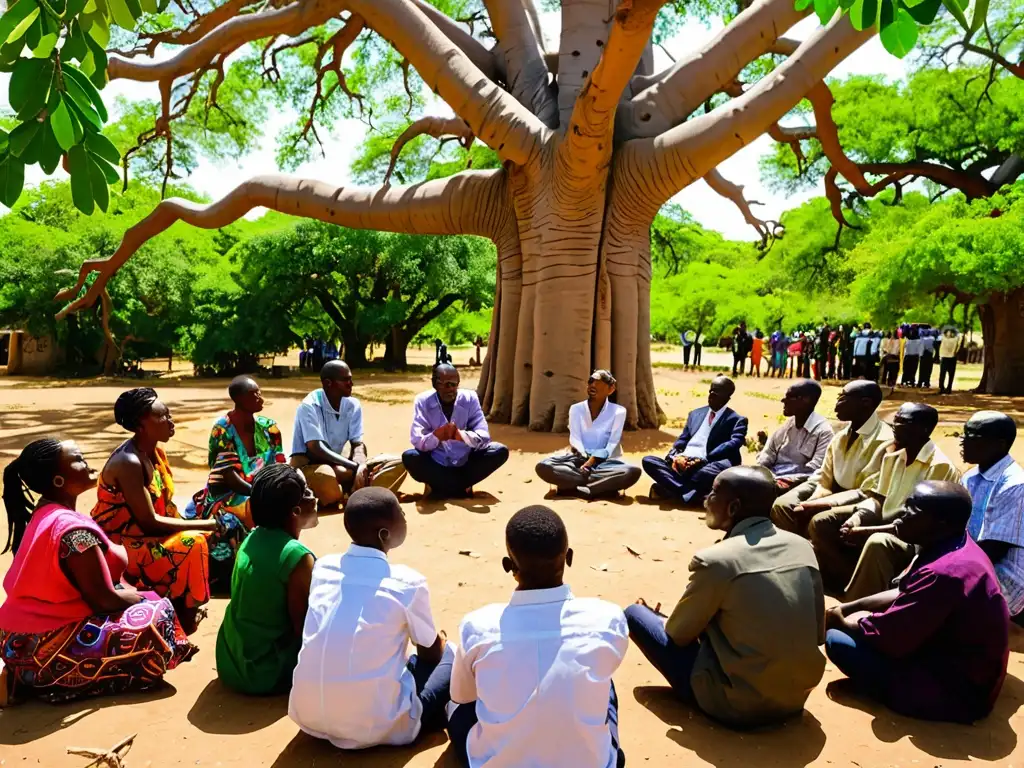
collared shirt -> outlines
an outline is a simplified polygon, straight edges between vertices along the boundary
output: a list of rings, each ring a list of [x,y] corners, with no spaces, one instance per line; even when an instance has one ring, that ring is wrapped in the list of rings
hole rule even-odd
[[[885,523],[892,522],[901,512],[905,502],[917,484],[928,480],[960,482],[961,474],[952,461],[942,453],[935,443],[929,440],[921,450],[915,460],[908,466],[906,449],[892,450],[893,444],[879,449],[881,456],[879,471],[861,487],[865,494],[885,497],[881,507],[881,520]],[[878,512],[878,502],[869,498],[858,506],[871,512]]]
[[[316,441],[323,441],[333,452],[342,453],[347,442],[357,443],[362,441],[363,435],[362,413],[360,401],[353,397],[343,397],[340,402],[338,411],[334,410],[321,388],[306,396],[296,411],[292,450],[292,454],[306,454],[306,443]]]
[[[973,508],[967,531],[976,542],[991,541],[1001,542],[1010,545],[1006,555],[993,566],[1012,616],[1024,612],[1024,469],[1008,455],[984,472],[975,467],[964,476],[963,483],[972,496]]]
[[[319,559],[314,567],[302,640],[289,701],[289,715],[303,731],[343,749],[358,749],[380,744],[410,744],[419,734],[422,709],[413,675],[406,667],[408,643],[431,647],[437,639],[425,578],[413,569],[390,563],[381,551],[352,544],[344,555],[329,555]]]
[[[462,440],[439,441],[432,433],[449,422],[442,409],[441,403],[436,391],[430,390],[419,395],[415,400],[413,420],[411,430],[411,444],[419,451],[430,452],[434,461],[443,466],[455,467],[465,465],[472,451],[485,447],[491,442],[487,422],[475,391],[459,389],[453,408],[451,420],[457,427]]]
[[[900,353],[900,341],[897,337],[893,337],[883,340],[882,351],[885,355],[898,357]]]
[[[621,439],[627,413],[624,407],[606,400],[596,420],[592,420],[588,402],[584,401],[571,406],[569,413],[570,444],[576,451],[585,456],[592,456],[603,459],[616,458],[622,455]]]
[[[923,349],[923,342],[919,339],[908,339],[904,349],[904,356],[920,356]]]
[[[809,541],[775,527],[767,517],[752,517],[738,523],[723,540],[697,553],[689,564],[690,578],[682,597],[666,623],[666,632],[681,647],[701,638],[700,647],[690,680],[697,703],[707,714],[732,724],[753,725],[778,719],[801,710],[811,690],[821,681],[826,662],[819,648],[824,636],[824,593],[815,555]]]
[[[812,476],[811,481],[817,483],[822,492],[834,493],[845,490],[860,489],[880,468],[882,456],[879,450],[894,440],[892,429],[874,413],[857,431],[851,446],[850,441],[851,428],[850,424],[838,432],[828,445],[821,469]]]
[[[959,335],[951,337],[944,336],[940,342],[939,353],[939,358],[955,358],[959,350],[961,339]]]
[[[862,356],[869,353],[871,338],[865,335],[861,334],[854,338],[854,356]]]
[[[1009,618],[991,563],[975,542],[966,536],[922,552],[899,582],[899,595],[890,608],[862,619],[859,624],[865,643],[898,663],[890,664],[887,679],[879,681],[887,690],[887,703],[895,711],[929,719],[971,722],[990,713],[1005,676],[1009,652],[1008,644]]]
[[[797,427],[795,418],[791,417],[771,437],[765,447],[757,457],[757,464],[766,467],[779,477],[786,476],[810,475],[822,467],[827,449],[834,436],[832,428],[828,421],[816,412],[812,412],[802,428]]]
[[[707,442],[713,427],[724,409],[722,407],[718,412],[709,411],[707,418],[703,419],[700,429],[693,436],[681,454],[685,457],[689,457],[702,459],[706,459],[707,455]]]
[[[612,675],[621,664],[628,645],[628,627],[620,607],[595,598],[575,598],[567,585],[550,589],[515,591],[508,604],[493,604],[468,614],[462,621],[451,680],[451,698],[454,705],[475,702],[478,721],[470,733],[467,744],[470,768],[521,768],[527,766],[578,766],[582,768],[614,768],[616,761],[607,720]]]

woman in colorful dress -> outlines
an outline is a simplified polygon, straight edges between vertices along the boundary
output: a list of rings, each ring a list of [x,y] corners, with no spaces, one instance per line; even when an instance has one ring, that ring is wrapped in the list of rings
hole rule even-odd
[[[7,598],[0,607],[0,707],[31,693],[54,703],[82,697],[145,689],[159,682],[166,671],[191,658],[196,649],[187,639],[170,601],[119,584],[129,559],[124,548],[113,543],[92,519],[75,511],[78,495],[96,486],[96,472],[90,469],[76,443],[45,438],[29,444],[3,472],[3,499],[8,519],[8,539],[4,551],[13,550],[15,556],[3,582]]]
[[[113,452],[100,474],[97,503],[91,515],[115,543],[124,545],[128,558],[125,576],[128,581],[170,599],[186,632],[192,634],[205,614],[200,609],[210,598],[208,560],[212,537],[214,547],[222,537],[231,537],[230,525],[220,519],[186,520],[179,517],[173,500],[174,486],[170,465],[160,444],[169,441],[175,430],[169,409],[151,388],[139,388],[123,393],[117,400],[114,410],[116,423],[135,434]]]

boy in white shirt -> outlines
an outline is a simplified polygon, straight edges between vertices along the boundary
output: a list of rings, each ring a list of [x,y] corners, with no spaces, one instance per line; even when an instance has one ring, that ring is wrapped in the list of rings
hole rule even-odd
[[[512,574],[518,585],[508,604],[493,604],[467,615],[461,625],[452,673],[448,731],[460,764],[476,768],[615,768],[626,763],[618,742],[617,700],[611,677],[621,663],[628,645],[628,630],[623,612],[613,604],[593,598],[575,598],[563,580],[564,569],[573,561],[565,527],[558,514],[543,506],[529,506],[513,515],[506,527],[507,556],[501,561],[505,571]]]
[[[400,745],[412,743],[420,733],[443,729],[454,653],[434,627],[425,577],[409,567],[389,563],[386,553],[404,543],[408,526],[396,496],[386,488],[369,487],[353,492],[344,511],[344,523],[353,543],[344,555],[329,555],[318,560],[313,570],[308,609],[289,702],[289,715],[303,731],[343,749],[360,749],[381,744]],[[408,643],[417,645],[417,653],[407,658]]]

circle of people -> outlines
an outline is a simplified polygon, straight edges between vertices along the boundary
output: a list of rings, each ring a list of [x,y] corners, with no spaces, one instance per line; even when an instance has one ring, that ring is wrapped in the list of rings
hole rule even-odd
[[[226,687],[250,696],[289,692],[289,715],[303,731],[345,749],[409,744],[426,732],[447,730],[460,764],[472,766],[622,766],[614,675],[632,641],[682,700],[728,726],[745,727],[779,722],[802,711],[810,692],[823,678],[826,656],[862,690],[902,715],[969,723],[991,712],[1007,671],[1009,619],[1024,612],[1024,470],[1008,455],[1017,431],[1010,416],[978,411],[963,425],[962,454],[974,467],[964,477],[931,439],[939,414],[929,405],[905,402],[888,425],[877,415],[883,396],[877,381],[848,382],[836,403],[839,432],[816,410],[822,389],[814,380],[795,380],[781,401],[786,422],[771,436],[761,433],[755,466],[741,466],[748,420],[730,408],[734,381],[719,375],[666,456],[647,456],[639,469],[620,459],[626,410],[613,401],[617,381],[608,371],[596,370],[587,383],[587,399],[570,407],[568,452],[540,461],[535,471],[559,493],[592,498],[625,491],[646,472],[654,482],[649,494],[663,503],[705,507],[707,525],[725,537],[693,556],[684,593],[669,616],[643,597],[625,609],[604,600],[575,597],[563,578],[574,557],[563,520],[547,506],[527,506],[508,519],[503,567],[517,585],[509,600],[467,614],[452,642],[435,628],[425,576],[389,558],[407,537],[407,523],[395,492],[408,473],[434,497],[466,496],[508,459],[508,448],[492,441],[475,391],[459,389],[459,372],[447,362],[434,367],[433,388],[415,398],[410,451],[369,458],[351,372],[342,361],[329,361],[315,390],[297,408],[290,460],[255,380],[239,376],[228,389],[234,407],[211,428],[208,483],[180,510],[174,505],[174,480],[163,446],[176,433],[171,412],[149,387],[124,392],[114,406],[115,422],[132,434],[97,473],[74,442],[45,438],[31,442],[3,473],[3,494],[13,559],[0,608],[0,704],[36,697],[52,702],[150,688],[197,651],[191,640],[213,590],[228,587],[231,595],[216,642],[216,672]],[[299,537],[331,509],[340,510],[352,543],[346,552],[316,558]],[[98,498],[90,515],[76,512],[77,498],[96,487]],[[826,592],[842,601],[826,611]]]

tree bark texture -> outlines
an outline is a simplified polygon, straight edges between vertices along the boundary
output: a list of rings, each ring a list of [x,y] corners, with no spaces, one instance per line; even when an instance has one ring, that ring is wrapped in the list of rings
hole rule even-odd
[[[158,82],[165,93],[178,78],[269,34],[294,35],[345,10],[390,43],[454,111],[457,121],[422,121],[414,130],[432,135],[453,131],[462,139],[482,141],[497,152],[503,167],[493,171],[471,171],[406,187],[349,188],[279,176],[256,177],[209,206],[167,199],[126,235],[111,259],[85,262],[76,285],[57,297],[71,302],[60,317],[95,303],[110,276],[146,241],[179,220],[205,228],[221,228],[258,206],[347,226],[420,234],[472,234],[491,238],[498,250],[498,277],[490,339],[478,390],[491,420],[542,430],[566,431],[569,407],[585,397],[586,382],[594,367],[609,368],[618,379],[618,401],[626,407],[628,428],[657,427],[661,418],[654,387],[650,355],[650,225],[663,203],[773,126],[844,58],[874,33],[855,31],[843,16],[796,44],[780,37],[806,13],[793,11],[793,0],[754,0],[709,46],[660,73],[651,73],[651,33],[664,0],[562,0],[562,33],[556,58],[543,47],[532,6],[520,0],[485,0],[497,43],[490,50],[422,0],[299,0],[294,4],[234,18],[162,61],[111,58],[109,77]],[[714,94],[728,89],[744,66],[785,42],[792,52],[789,60],[748,90],[709,113],[691,117]],[[401,357],[402,340],[391,338],[392,365]],[[80,296],[92,271],[99,276]]]
[[[985,354],[985,375],[980,387],[981,392],[993,395],[1017,395],[1021,393],[1024,380],[1024,314],[1024,288],[1019,288],[1011,292],[994,294],[986,305],[979,307],[983,323]]]

